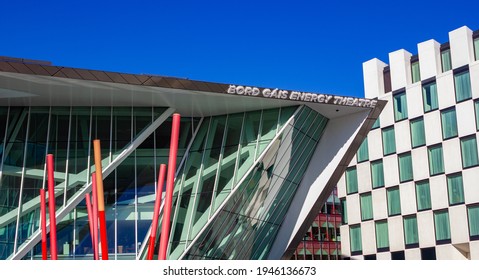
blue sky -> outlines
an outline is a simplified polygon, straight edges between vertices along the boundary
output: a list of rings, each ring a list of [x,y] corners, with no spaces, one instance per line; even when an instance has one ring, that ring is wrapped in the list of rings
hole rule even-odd
[[[133,73],[153,74],[216,82],[356,96],[363,96],[362,63],[376,57],[388,63],[388,53],[403,48],[414,54],[417,54],[417,43],[431,39],[442,43],[448,41],[448,32],[465,25],[474,30],[479,29],[479,1],[422,1],[418,0],[388,1],[312,1],[249,1],[139,1],[19,1],[3,1],[0,5],[0,56],[10,56],[51,61],[55,65]]]

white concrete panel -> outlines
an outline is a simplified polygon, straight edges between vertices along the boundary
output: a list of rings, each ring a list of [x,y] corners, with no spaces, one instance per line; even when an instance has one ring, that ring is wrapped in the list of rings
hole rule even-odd
[[[446,208],[448,207],[448,196],[446,180],[446,176],[444,175],[439,175],[437,176],[431,177],[429,181],[430,183],[431,199],[432,209],[434,210]]]
[[[376,245],[375,228],[374,221],[368,221],[362,223],[361,226],[362,246],[363,246],[362,251],[363,255],[375,254],[376,252]]]
[[[376,258],[377,256],[377,260],[391,260],[391,253],[389,252],[384,252],[380,253],[377,253]]]
[[[435,246],[435,237],[434,226],[433,215],[432,211],[425,211],[423,212],[419,212],[417,215],[418,231],[419,243],[421,248]]]
[[[479,241],[471,241],[469,245],[470,245],[470,256],[471,260],[479,260]]]
[[[424,115],[424,124],[426,140],[426,145],[428,146],[442,142],[442,135],[441,124],[440,113],[437,109],[436,111],[430,112]]]
[[[382,96],[380,99],[388,101],[380,115],[380,123],[381,127],[385,127],[394,124],[394,115],[393,106],[392,96],[393,95],[389,94]]]
[[[424,80],[435,76],[439,73],[441,73],[440,47],[440,43],[432,39],[418,44],[418,54],[420,65],[420,71],[421,79]]]
[[[450,107],[456,104],[455,97],[454,78],[451,70],[445,73],[437,76],[436,80],[438,97],[438,101],[439,109],[442,109]]]
[[[350,247],[349,227],[348,225],[342,225],[340,226],[341,242],[341,253],[342,255],[347,257],[351,256]]]
[[[472,98],[474,99],[479,98],[479,79],[475,78],[471,79]],[[470,75],[472,77],[479,77],[479,61],[474,61],[476,62],[471,63],[469,67]]]
[[[450,244],[446,244],[444,245],[438,245],[436,248],[436,256],[437,260],[466,260],[468,259],[452,245]]]
[[[428,162],[427,147],[423,146],[422,147],[416,148],[411,151],[413,170],[413,176],[415,181],[424,180],[422,179],[427,179],[429,176]]]
[[[351,260],[364,260],[364,256],[362,255],[355,255],[357,256],[353,256],[352,255]]]
[[[390,251],[394,252],[395,251],[404,250],[405,246],[404,242],[403,221],[402,216],[396,216],[388,218],[389,237],[390,247]]]
[[[348,224],[356,224],[361,222],[360,203],[359,198],[359,194],[352,194],[347,197],[346,202],[348,211]]]
[[[417,212],[416,202],[415,187],[415,183],[413,182],[406,182],[408,183],[401,184],[399,187],[400,192],[401,212],[402,215],[407,215],[412,214]]]
[[[443,146],[444,165],[445,169],[445,173],[447,174],[455,172],[458,172],[462,170],[460,143],[459,138],[453,138],[443,142],[442,146]]]
[[[353,166],[357,164],[357,157],[355,154],[354,158],[353,156],[349,164],[347,165],[349,166]]]
[[[405,250],[405,259],[408,260],[421,260],[421,252],[419,248],[412,248],[414,249],[409,249]]]
[[[474,109],[474,104],[472,100],[469,100],[464,102],[458,103],[456,106],[456,113],[457,119],[458,133],[459,137],[467,136],[476,132],[475,114]]]
[[[380,188],[372,191],[373,212],[373,216],[374,220],[378,220],[387,218],[388,217],[387,208],[387,203],[386,192],[385,188]]]
[[[372,190],[371,176],[370,173],[370,165],[369,160],[365,162],[360,163],[355,167],[357,168],[358,182],[358,192],[361,193],[367,192]]]
[[[462,27],[449,32],[449,40],[451,52],[452,67],[455,68],[462,66],[474,61],[474,55],[472,35],[472,30],[465,26]]]
[[[407,88],[406,96],[407,98],[407,103],[408,115],[409,119],[412,119],[416,117],[424,115],[423,114],[423,106],[422,93],[422,89],[421,84],[417,83]]]
[[[465,203],[468,204],[475,203],[479,202],[479,188],[478,184],[479,180],[479,167],[473,167],[475,168],[470,168],[465,170],[464,169],[462,173],[463,177],[463,182],[465,199]]]
[[[386,187],[398,185],[399,183],[399,174],[398,167],[397,154],[392,154],[394,155],[390,155],[383,158],[384,179],[385,185]]]
[[[345,197],[346,195],[346,186],[344,173],[339,180],[337,184],[338,197],[341,198]]]
[[[369,160],[372,161],[383,158],[382,139],[381,129],[379,128],[377,129],[371,130],[368,134],[368,144],[369,156]]]
[[[449,208],[449,215],[451,234],[451,244],[458,244],[462,243],[469,242],[468,221],[466,209],[466,205],[457,205]]]
[[[365,97],[368,98],[375,98],[380,96],[384,94],[384,78],[383,71],[387,64],[375,58],[363,63],[363,74]]]
[[[409,121],[408,119],[395,123],[395,131],[396,147],[396,151],[398,154],[412,150],[411,149],[411,143],[410,130]]]
[[[411,84],[411,72],[410,59],[412,54],[403,49],[401,49],[396,51],[389,53],[389,60],[391,76],[391,83],[393,91],[407,86],[407,85]]]

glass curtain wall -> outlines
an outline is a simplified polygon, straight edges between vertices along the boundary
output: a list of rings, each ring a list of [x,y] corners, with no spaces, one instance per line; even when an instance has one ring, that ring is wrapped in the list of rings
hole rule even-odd
[[[93,160],[92,139],[100,139],[102,150],[102,165],[105,169],[127,145],[164,112],[165,108],[139,107],[1,107],[0,112],[1,155],[0,212],[0,258],[5,259],[14,252],[14,247],[18,247],[28,239],[39,227],[39,189],[46,187],[45,172],[45,159],[47,152],[54,155],[56,210],[66,206],[76,193],[90,182]],[[104,188],[110,253],[126,253],[128,245],[121,248],[121,239],[133,237],[134,241],[125,243],[137,244],[138,236],[144,233],[148,219],[150,224],[155,191],[156,171],[158,164],[167,161],[166,141],[157,135],[169,135],[168,121],[144,141],[142,145],[113,172],[104,179]],[[76,258],[91,257],[91,238],[89,233],[85,203],[83,200],[74,210],[57,223],[57,233],[59,258]],[[178,158],[181,158],[191,135],[192,127],[198,120],[183,118],[181,130]],[[41,258],[41,247],[37,245],[25,258]],[[134,219],[134,225],[123,226],[120,217],[127,217],[124,223],[130,223]]]
[[[242,178],[236,178],[236,182],[228,198],[215,214],[215,218],[200,232],[197,238],[190,235],[193,242],[188,248],[183,258],[188,259],[263,259],[267,257],[273,243],[275,236],[284,217],[316,146],[326,126],[327,119],[316,112],[304,106],[289,122],[281,121],[273,137],[264,153],[257,158],[254,165],[250,165],[250,170],[244,174]],[[172,250],[170,259],[177,258],[181,255]],[[279,119],[287,120],[287,116],[281,117],[283,110],[279,110]],[[246,126],[249,122],[245,115]],[[264,135],[260,128],[260,135]],[[176,250],[181,250],[179,245]],[[241,146],[238,152],[242,151]],[[290,111],[287,115],[291,115]]]

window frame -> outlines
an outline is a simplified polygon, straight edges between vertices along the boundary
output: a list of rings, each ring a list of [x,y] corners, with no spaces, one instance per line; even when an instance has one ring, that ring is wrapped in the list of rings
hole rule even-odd
[[[471,77],[468,64],[459,68],[453,70],[453,78],[454,88],[455,98],[456,104],[459,103],[472,99],[472,92]],[[469,96],[463,99],[459,100],[458,101],[457,88],[456,81],[456,77],[467,73],[469,77]]]
[[[426,137],[424,121],[424,117],[422,116],[415,118],[410,120],[409,127],[410,125],[410,132],[411,144],[411,148],[414,149],[420,147],[422,147],[426,145]],[[419,145],[414,146],[413,142],[414,137],[413,136],[413,123],[415,123],[419,122],[420,120],[422,123],[423,139],[423,143]]]
[[[437,144],[433,145],[427,147],[428,164],[429,172],[429,176],[431,177],[443,174],[445,173],[444,153],[443,150],[442,143]],[[436,173],[432,174],[431,169],[432,169],[431,167],[430,150],[436,148],[440,148],[441,150],[442,169],[441,171]]]
[[[451,230],[449,213],[448,208],[444,208],[446,209],[440,209],[433,211],[433,217],[434,229],[434,233],[435,237],[436,245],[448,244],[451,243]],[[449,237],[448,239],[444,239],[438,240],[437,237],[437,229],[436,218],[436,214],[440,214],[441,213],[447,213],[448,225],[448,233]]]
[[[372,189],[378,189],[384,187],[385,187],[384,170],[384,165],[382,157],[381,159],[375,160],[370,162],[371,183]],[[381,172],[382,180],[382,185],[375,186],[373,178],[374,178],[373,173],[373,164],[374,166],[379,163],[382,165],[382,174]]]
[[[396,148],[395,128],[392,124],[391,126],[385,127],[381,129],[382,146],[383,150],[383,156],[387,156],[393,154],[395,154],[397,149]],[[393,131],[392,132],[394,143],[394,147],[393,151],[386,153],[385,144],[385,131],[389,132],[387,133],[392,133],[389,131]]]
[[[463,170],[479,166],[479,149],[476,134],[472,134],[460,138],[461,159],[461,161]],[[476,163],[472,165],[466,166],[465,166],[463,150],[463,141],[466,140],[470,140],[468,139],[473,139],[475,140],[476,156]]]
[[[409,150],[409,152],[405,152],[397,155],[399,179],[400,183],[403,183],[408,182],[414,180],[414,170],[412,162],[412,154]],[[409,156],[410,160],[409,163],[411,171],[411,177],[403,180],[402,178],[401,165],[401,159],[406,156]]]
[[[437,90],[437,85],[436,78],[434,77],[432,78],[431,78],[421,82],[421,94],[423,105],[423,110],[424,114],[434,111],[439,109],[438,95]],[[432,86],[430,85],[434,84],[436,85],[435,98],[437,106],[437,107],[432,109],[426,110],[426,106],[425,97],[424,91],[425,87]],[[433,98],[432,95],[431,98]]]
[[[465,203],[464,183],[464,178],[463,180],[462,172],[456,172],[454,173],[453,173],[446,175],[446,185],[447,189],[448,199],[449,206],[460,205]],[[459,177],[460,175],[461,179],[461,187],[462,197],[462,201],[451,203],[451,191],[449,183],[449,178],[455,177]]]
[[[406,91],[404,88],[396,91],[392,94],[393,106],[394,121],[397,122],[404,121],[402,120],[407,120],[409,116],[408,112],[407,99]],[[398,119],[397,116],[396,109],[398,105],[397,101],[397,97],[400,97],[401,103],[400,101],[401,108],[404,108],[402,113],[401,114],[401,118]],[[404,96],[404,105],[402,101],[403,99],[403,98]]]
[[[415,187],[416,205],[416,209],[418,212],[431,210],[432,208],[432,204],[430,188],[430,184],[429,179],[425,179],[425,180],[416,181],[415,183]],[[419,209],[419,205],[418,188],[418,184],[424,183],[427,182],[428,186],[428,187],[429,207],[427,208]]]
[[[445,108],[440,111],[441,127],[441,135],[443,140],[446,140],[454,138],[458,136],[458,131],[457,118],[456,107],[454,106],[450,106],[452,107]],[[443,115],[444,114],[448,112],[452,112],[453,111],[454,112],[455,124],[455,130],[454,134],[447,136],[445,136],[444,122]]]
[[[419,227],[417,221],[417,215],[415,214],[411,214],[413,215],[407,215],[403,216],[403,231],[405,248],[407,249],[414,248],[418,248],[419,246],[419,236],[418,229]],[[405,221],[406,219],[410,219],[413,218],[416,220],[416,235],[417,241],[418,242],[414,243],[407,244],[406,239],[406,234]]]
[[[395,187],[390,187],[386,189],[386,197],[387,207],[388,217],[398,216],[401,215],[402,211],[401,206],[401,198],[399,186],[393,186]],[[399,194],[399,211],[400,212],[391,214],[390,212],[389,199],[389,192],[395,190],[393,191],[397,190]]]

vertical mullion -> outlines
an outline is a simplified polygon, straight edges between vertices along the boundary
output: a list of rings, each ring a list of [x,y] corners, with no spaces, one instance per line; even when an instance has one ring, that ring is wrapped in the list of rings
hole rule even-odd
[[[69,154],[70,148],[71,128],[72,108],[70,105],[69,119],[68,126],[67,151],[66,154],[66,165],[65,169],[64,186],[64,198],[63,205],[66,205],[67,197],[67,190],[69,182],[68,177],[69,179],[68,169],[69,171]]]
[[[3,172],[3,166],[5,158],[5,150],[7,138],[8,128],[10,113],[10,106],[8,106],[7,113],[5,128],[4,136],[3,139],[2,156],[0,164],[0,181],[1,183]]]
[[[253,162],[256,160],[258,153],[258,152],[260,145],[260,140],[262,133],[263,122],[264,110],[261,110],[261,112],[259,124],[257,136],[256,142],[254,155]]]
[[[239,140],[238,147],[236,154],[236,159],[233,177],[233,180],[231,188],[232,190],[235,188],[236,184],[236,179],[238,169],[239,159],[239,155],[241,151],[243,138],[243,134],[245,123],[246,117],[246,113],[243,113],[243,120],[242,122]]]
[[[87,171],[86,177],[87,186],[90,182],[91,164],[91,153],[92,135],[92,130],[93,112],[93,108],[94,107],[90,106],[90,120],[89,127],[88,146],[87,167]]]
[[[113,106],[111,106],[110,113],[110,135],[109,152],[109,157],[108,155],[109,160],[108,163],[111,163],[113,159],[112,160],[113,142]]]
[[[22,166],[22,171],[21,178],[19,195],[18,200],[18,210],[16,220],[15,232],[14,243],[14,248],[13,252],[16,253],[17,249],[18,234],[19,228],[20,220],[22,209],[22,202],[23,190],[25,171],[25,164],[28,146],[29,129],[31,113],[31,107],[29,107],[28,110],[27,124],[25,136],[24,151]],[[19,125],[23,125],[20,122]],[[49,194],[49,200],[50,198],[50,194]],[[54,194],[53,197],[55,197]]]

